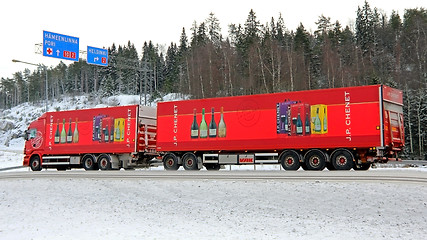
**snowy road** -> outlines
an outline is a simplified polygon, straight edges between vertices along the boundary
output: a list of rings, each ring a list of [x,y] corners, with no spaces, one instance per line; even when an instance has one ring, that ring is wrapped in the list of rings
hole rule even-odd
[[[184,171],[172,172],[141,170],[137,171],[88,172],[80,171],[4,172],[0,174],[0,239],[225,239],[409,239],[427,239],[427,183],[403,182],[401,178],[426,179],[427,172],[409,169],[387,170],[328,172],[243,171],[198,172],[190,173]],[[384,178],[400,178],[400,181],[388,181]],[[235,176],[225,180],[222,175]],[[377,176],[383,179],[368,179]],[[260,179],[250,177],[259,175]],[[278,179],[265,177],[272,176]]]

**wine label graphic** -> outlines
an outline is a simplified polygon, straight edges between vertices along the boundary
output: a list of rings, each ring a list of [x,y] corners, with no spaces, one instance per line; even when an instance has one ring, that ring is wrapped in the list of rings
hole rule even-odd
[[[327,107],[328,106],[321,104],[317,104],[319,105],[312,105],[311,108],[311,133],[314,134],[326,134],[328,131]]]
[[[124,141],[124,134],[125,122],[125,118],[118,118],[114,119],[114,142],[120,142]]]

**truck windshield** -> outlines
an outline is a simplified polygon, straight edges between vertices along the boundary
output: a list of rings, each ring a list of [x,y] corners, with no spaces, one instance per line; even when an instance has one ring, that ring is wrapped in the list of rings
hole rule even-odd
[[[25,140],[27,140],[27,141],[36,137],[37,129],[29,129],[31,130],[27,130],[25,133]]]

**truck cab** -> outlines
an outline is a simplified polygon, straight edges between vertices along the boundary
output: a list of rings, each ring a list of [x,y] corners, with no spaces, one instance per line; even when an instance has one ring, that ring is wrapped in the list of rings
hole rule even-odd
[[[26,131],[24,136],[25,140],[24,153],[24,157],[23,166],[30,166],[32,170],[41,170],[41,152],[43,152],[45,145],[44,133],[46,124],[45,125],[46,113],[39,118],[31,123]]]

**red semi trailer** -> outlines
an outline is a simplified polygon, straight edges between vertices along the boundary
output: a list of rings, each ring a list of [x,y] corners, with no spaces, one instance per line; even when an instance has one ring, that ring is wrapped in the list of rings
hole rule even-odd
[[[177,170],[181,165],[187,170],[198,170],[204,166],[209,170],[217,170],[223,165],[272,164],[281,164],[285,170],[295,170],[301,167],[308,170],[321,170],[325,168],[341,170],[356,169],[368,169],[373,162],[396,159],[404,144],[402,91],[381,85],[367,86],[279,93],[168,102],[158,102],[157,109],[135,105],[131,106],[69,111],[47,113],[31,124],[27,130],[26,139],[24,165],[38,171],[43,167],[54,167],[61,169],[72,167],[83,167],[88,170],[99,168],[104,170],[121,168],[146,167],[150,165],[155,157],[161,158],[166,170]]]
[[[325,168],[341,170],[358,169],[368,169],[373,162],[396,159],[404,144],[403,113],[402,107],[403,103],[401,91],[382,85],[366,86],[255,95],[158,103],[157,114],[157,151],[165,153],[162,158],[166,169],[175,170],[182,165],[186,170],[199,170],[203,165],[208,169],[219,169],[220,165],[233,164],[281,164],[285,170],[297,170],[300,166],[309,170],[321,170]]]

